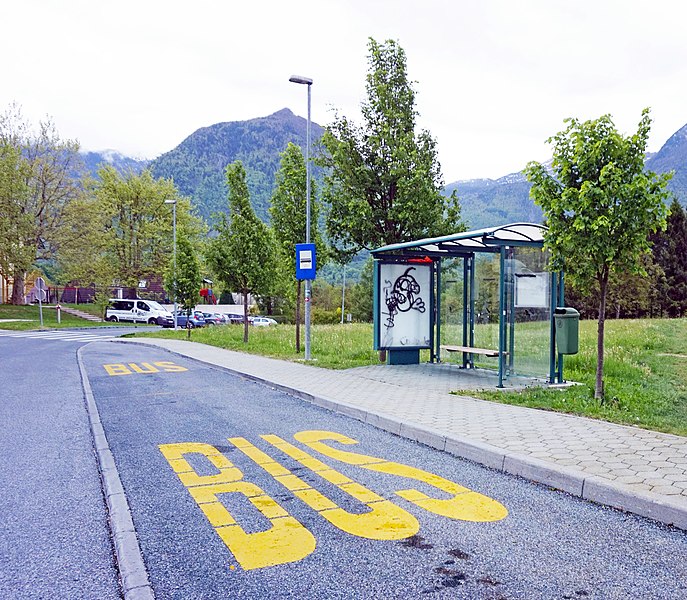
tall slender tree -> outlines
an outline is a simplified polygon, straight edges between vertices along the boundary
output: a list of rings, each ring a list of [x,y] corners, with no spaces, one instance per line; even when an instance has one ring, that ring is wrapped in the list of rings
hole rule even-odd
[[[318,162],[329,170],[325,180],[325,199],[331,206],[327,219],[327,231],[339,254],[351,255],[361,250],[423,237],[454,233],[463,229],[458,201],[454,194],[449,199],[441,195],[443,184],[434,138],[425,129],[416,134],[415,92],[408,78],[405,52],[395,41],[389,40],[382,44],[369,39],[369,71],[367,77],[367,99],[362,105],[363,126],[357,126],[344,116],[337,116],[332,124],[327,127],[321,141],[324,151]]]
[[[599,297],[595,397],[603,400],[604,334],[609,277],[614,273],[642,271],[641,257],[649,251],[648,234],[665,227],[667,184],[672,174],[657,175],[644,169],[644,156],[651,124],[649,109],[644,109],[636,134],[626,137],[617,131],[609,114],[586,122],[568,118],[568,127],[548,140],[554,148],[551,170],[535,162],[529,163],[525,171],[532,185],[531,196],[542,207],[548,227],[544,243],[551,251],[554,268],[563,270],[582,289],[596,288]]]
[[[268,293],[276,275],[276,261],[273,237],[269,227],[258,219],[251,205],[246,180],[246,174],[241,162],[237,161],[227,167],[226,172],[229,195],[229,216],[221,215],[217,237],[210,242],[207,253],[208,264],[220,282],[230,289],[238,291],[243,295],[244,311],[244,342],[248,343],[248,299],[250,294]]]
[[[675,197],[670,207],[670,213],[667,219],[667,226],[665,231],[660,231],[652,236],[654,260],[662,270],[663,276],[656,284],[658,288],[657,300],[662,312],[671,317],[681,317],[687,315],[687,217],[686,212]]]
[[[271,201],[270,213],[272,225],[284,274],[296,291],[295,317],[296,325],[296,353],[300,352],[301,290],[301,280],[297,280],[295,274],[295,244],[304,242],[306,238],[306,164],[300,147],[290,142],[281,156],[281,165],[276,177],[276,184]],[[318,227],[319,209],[315,181],[311,179],[311,223],[310,240],[315,243],[318,267],[324,264],[324,248]]]
[[[187,338],[190,339],[191,333],[191,323],[190,316],[197,302],[202,281],[200,266],[196,250],[193,244],[183,232],[177,239],[177,253],[176,270],[173,264],[169,265],[165,275],[165,286],[169,293],[181,304],[181,308],[186,311],[187,319]]]

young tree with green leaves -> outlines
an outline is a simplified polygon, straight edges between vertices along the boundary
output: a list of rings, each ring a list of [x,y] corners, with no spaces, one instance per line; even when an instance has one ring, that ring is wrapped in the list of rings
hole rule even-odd
[[[271,200],[270,215],[273,229],[278,248],[279,261],[286,278],[293,284],[288,287],[296,289],[296,308],[295,313],[296,329],[295,352],[300,353],[301,292],[302,282],[296,279],[295,270],[295,245],[306,241],[306,183],[307,171],[305,161],[300,147],[290,142],[281,156],[281,164],[276,176],[276,184]],[[311,224],[310,239],[316,246],[317,263],[320,268],[326,261],[324,247],[318,228],[319,205],[316,199],[317,194],[314,180],[311,180]]]
[[[242,162],[238,161],[227,166],[226,173],[229,192],[229,216],[221,215],[217,237],[210,242],[207,253],[208,264],[215,274],[217,279],[230,289],[238,291],[243,295],[244,311],[244,343],[248,343],[248,294],[261,294],[269,291],[273,284],[276,272],[276,260],[273,237],[269,228],[257,218],[251,205],[246,180],[246,174]]]
[[[542,207],[548,229],[545,235],[545,245],[551,251],[552,267],[557,270],[561,268],[579,289],[595,289],[599,298],[595,398],[603,400],[604,331],[609,280],[612,273],[642,271],[641,257],[649,251],[648,234],[665,227],[667,184],[672,174],[659,175],[644,170],[644,156],[651,123],[648,109],[644,109],[636,134],[626,137],[617,131],[609,114],[586,122],[568,118],[568,127],[548,140],[554,147],[551,171],[545,166],[531,161],[524,171],[532,185],[531,194],[535,202]]]
[[[362,104],[363,126],[358,126],[338,114],[333,123],[327,127],[321,141],[325,152],[317,161],[329,171],[325,178],[325,198],[331,207],[327,219],[327,231],[338,253],[350,256],[361,250],[426,237],[443,235],[463,230],[457,198],[453,194],[449,199],[441,195],[443,183],[436,151],[436,142],[426,130],[415,133],[416,124],[415,93],[407,75],[405,51],[394,41],[389,40],[382,44],[369,39],[369,71],[367,77],[367,100]]]
[[[191,332],[191,326],[190,316],[197,302],[202,282],[201,270],[196,250],[187,236],[182,234],[177,239],[177,251],[176,270],[173,263],[170,263],[165,275],[165,287],[169,292],[180,304],[182,309],[186,311],[187,319],[187,336],[190,340]]]
[[[27,273],[38,259],[52,258],[54,251],[54,239],[60,225],[63,212],[68,204],[82,193],[81,177],[82,161],[78,152],[79,144],[72,140],[62,140],[51,120],[40,121],[37,132],[32,131],[31,126],[24,120],[18,107],[13,105],[7,112],[0,116],[0,271],[13,279],[12,304],[23,304],[25,279]]]

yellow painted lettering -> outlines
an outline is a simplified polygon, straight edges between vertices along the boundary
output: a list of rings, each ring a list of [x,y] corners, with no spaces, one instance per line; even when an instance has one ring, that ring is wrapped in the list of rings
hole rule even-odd
[[[243,473],[212,445],[201,443],[160,444],[160,450],[227,547],[242,567],[247,570],[288,563],[300,560],[314,551],[317,543],[312,533],[260,488],[256,485],[242,480]],[[219,494],[236,493],[244,495],[271,524],[268,530],[248,534],[237,522],[220,500]],[[198,475],[184,456],[191,453],[202,454],[219,472],[213,475]]]
[[[333,448],[323,442],[323,440],[330,440],[347,445],[355,444],[358,442],[339,433],[313,430],[300,432],[294,435],[295,439],[312,449],[324,455],[349,464],[356,465],[369,470],[407,478],[422,482],[450,495],[449,499],[439,499],[433,498],[416,489],[399,490],[395,494],[430,512],[454,519],[479,522],[497,521],[506,517],[508,513],[507,508],[497,501],[444,478],[420,469],[375,457]]]
[[[360,514],[351,513],[341,508],[326,496],[295,475],[289,473],[275,476],[276,480],[332,524],[345,532],[364,538],[380,540],[403,539],[414,535],[419,529],[419,524],[413,515],[335,470],[275,435],[263,435],[263,439],[324,479],[367,506],[368,512]],[[269,465],[279,464],[269,456],[242,438],[229,438],[231,443],[266,470],[277,471]]]
[[[160,361],[153,363],[156,367],[160,367],[164,372],[180,372],[187,371],[188,369],[174,363],[170,361]]]
[[[125,375],[132,374],[132,371],[127,368],[125,364],[106,364],[102,365],[110,376]]]
[[[135,363],[129,363],[129,367],[134,371],[138,373],[144,374],[149,373],[157,373],[160,371],[149,363],[143,362],[140,367]]]

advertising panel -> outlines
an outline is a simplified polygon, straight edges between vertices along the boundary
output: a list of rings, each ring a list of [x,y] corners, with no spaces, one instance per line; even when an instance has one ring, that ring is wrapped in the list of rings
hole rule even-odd
[[[431,348],[431,302],[432,270],[431,265],[399,263],[380,263],[378,304],[376,308],[378,316],[379,338],[380,348]]]

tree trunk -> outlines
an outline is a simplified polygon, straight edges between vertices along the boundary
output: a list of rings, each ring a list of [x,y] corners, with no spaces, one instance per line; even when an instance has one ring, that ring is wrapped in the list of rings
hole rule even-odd
[[[598,279],[600,293],[597,338],[597,368],[596,372],[595,399],[604,400],[604,384],[603,380],[604,358],[604,340],[606,309],[606,299],[607,295],[609,274],[607,267]]]
[[[13,284],[12,293],[10,301],[10,304],[15,305],[23,305],[26,303],[25,294],[25,281],[26,273],[23,272],[19,273],[15,271],[13,274]]]
[[[301,280],[297,280],[297,301],[295,310],[296,332],[296,353],[299,354],[300,352],[300,318],[301,296]]]
[[[244,316],[244,335],[243,342],[248,344],[249,334],[248,308],[248,292],[244,290],[243,294]]]

